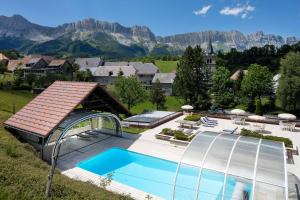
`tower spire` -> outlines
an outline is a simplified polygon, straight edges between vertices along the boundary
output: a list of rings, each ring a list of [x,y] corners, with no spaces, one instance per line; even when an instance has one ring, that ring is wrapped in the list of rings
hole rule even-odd
[[[207,48],[207,54],[214,54],[212,43],[211,39],[211,35],[209,32],[209,42]]]

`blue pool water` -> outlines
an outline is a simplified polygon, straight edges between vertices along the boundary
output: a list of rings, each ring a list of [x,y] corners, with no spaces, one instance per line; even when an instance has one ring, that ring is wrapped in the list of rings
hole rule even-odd
[[[105,177],[109,174],[113,174],[113,180],[138,189],[150,194],[166,199],[171,199],[174,185],[174,180],[177,168],[177,163],[137,153],[119,148],[112,148],[78,164],[76,166],[91,172]],[[175,192],[176,199],[181,200],[195,199],[196,193],[195,195],[198,179],[199,169],[188,166],[181,166],[179,170],[179,174],[177,178],[177,184]],[[224,174],[203,170],[200,185],[199,199],[204,200],[221,199],[224,179]],[[226,199],[231,199],[235,186],[235,179],[231,178],[227,179]],[[247,190],[251,190],[251,185],[247,185]]]

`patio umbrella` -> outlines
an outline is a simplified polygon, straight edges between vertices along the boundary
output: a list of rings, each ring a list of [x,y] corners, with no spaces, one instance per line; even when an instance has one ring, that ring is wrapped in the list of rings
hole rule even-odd
[[[278,118],[283,119],[289,120],[293,120],[296,119],[296,116],[292,114],[288,113],[281,113],[283,114],[278,114]]]
[[[258,121],[261,120],[265,120],[266,118],[267,117],[256,115],[250,115],[252,116],[248,116],[248,118],[254,120]]]
[[[181,107],[181,109],[186,110],[192,110],[193,108],[193,106],[189,105],[185,105]]]
[[[242,115],[240,114],[245,114],[246,112],[244,110],[240,109],[233,109],[232,111],[231,109],[231,114]]]

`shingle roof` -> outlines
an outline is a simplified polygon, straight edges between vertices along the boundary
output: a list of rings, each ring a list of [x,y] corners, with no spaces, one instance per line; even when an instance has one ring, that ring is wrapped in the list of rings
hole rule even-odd
[[[157,81],[155,80],[159,80],[160,83],[168,83],[173,84],[174,82],[174,78],[175,80],[176,74],[174,73],[156,73],[154,77],[153,76],[153,81],[152,81],[153,83]]]
[[[33,58],[26,63],[24,64],[34,64],[40,61],[42,58]]]
[[[23,65],[22,60],[9,60],[7,67],[7,70],[10,71],[15,71],[17,69],[21,68],[22,65],[22,63]]]
[[[96,83],[59,81],[56,81],[43,92],[35,98],[18,112],[7,120],[4,124],[5,126],[31,133],[37,134],[43,136],[47,136],[55,128],[84,100],[96,89],[101,90],[101,96],[102,100],[106,102],[111,101],[111,105],[120,113],[127,114],[129,113],[127,109],[122,106],[118,101],[111,96],[103,89]]]
[[[100,59],[102,58],[77,58],[76,60],[75,58],[75,63],[79,65],[80,66],[80,70],[83,70],[94,67],[99,67],[97,66],[101,65],[102,60]]]
[[[128,66],[129,64],[129,62],[124,62],[126,61],[122,62],[105,62],[103,66]]]
[[[7,68],[10,71],[15,71],[16,69],[20,69],[24,68],[26,63],[30,61],[33,57],[31,56],[25,56],[24,58],[17,60],[9,60]]]
[[[65,64],[65,62],[68,62],[66,60],[60,59],[56,59],[58,60],[53,60],[49,63],[48,67],[59,67]]]
[[[97,85],[96,83],[69,82],[68,82],[56,81],[43,92],[35,98],[18,112],[6,121],[5,125],[11,126],[20,129],[40,135],[45,136],[49,134],[73,109],[77,107],[80,103]]]
[[[135,62],[130,62],[129,64],[133,66],[137,71],[137,74],[151,75],[152,73],[153,75],[158,72],[159,72],[159,70],[153,63],[149,63]]]
[[[127,77],[136,74],[136,69],[132,66],[100,66],[102,67],[98,67],[98,69],[94,72],[94,76],[111,76],[115,77],[118,76],[120,71],[124,72],[123,73],[123,76]]]

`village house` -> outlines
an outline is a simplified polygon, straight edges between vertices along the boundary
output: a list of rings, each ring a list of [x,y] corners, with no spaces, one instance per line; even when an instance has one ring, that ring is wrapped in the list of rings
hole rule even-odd
[[[8,56],[7,58],[3,53],[0,53],[0,62],[2,63],[3,62],[7,63],[9,60]]]
[[[100,58],[94,57],[96,58],[76,58],[74,62],[74,64],[78,65],[80,71],[84,71],[88,69],[89,70],[94,74],[94,73],[97,69],[98,67],[103,65],[104,63],[104,61]]]
[[[160,83],[162,89],[165,93],[167,95],[173,95],[174,84],[175,76],[176,78],[176,73],[156,73],[154,77],[153,78],[152,83],[154,83],[158,80]]]
[[[152,63],[133,62],[132,62],[128,63],[133,66],[137,71],[137,74],[136,74],[139,80],[144,86],[148,87],[152,85],[152,81],[155,74],[160,72],[158,68]]]
[[[117,77],[120,75],[127,77],[136,75],[136,70],[133,66],[129,65],[130,66],[125,65],[119,66],[108,66],[104,65],[97,68],[93,75],[94,76],[94,80],[102,85],[105,85],[114,84]]]
[[[114,84],[115,80],[120,73],[124,76],[126,77],[131,76],[131,75],[136,76],[143,86],[148,87],[146,88],[151,87],[153,78],[155,74],[159,72],[159,70],[155,65],[151,63],[133,62],[125,62],[127,61],[119,62],[106,62],[98,60],[101,63],[96,67],[89,66],[94,77],[95,81],[100,83],[103,85]],[[83,65],[82,64],[80,69],[85,69],[89,67],[83,67]],[[95,62],[95,64],[93,65],[95,65],[99,62]]]
[[[33,58],[26,63],[25,62],[25,67],[23,67],[24,77],[25,77],[29,74],[41,75],[45,75],[46,74],[46,70],[45,69],[48,65],[48,63],[42,58]]]

